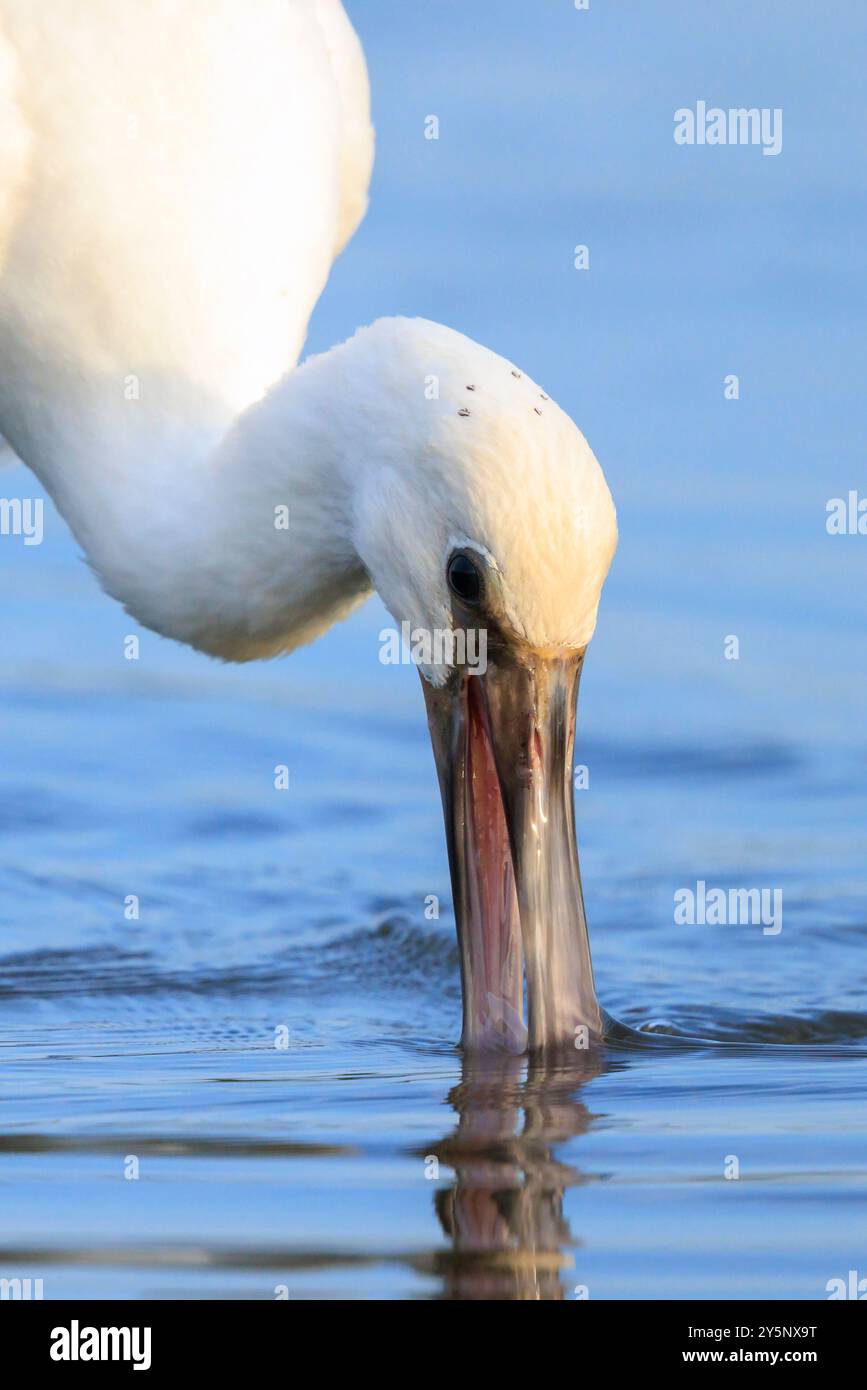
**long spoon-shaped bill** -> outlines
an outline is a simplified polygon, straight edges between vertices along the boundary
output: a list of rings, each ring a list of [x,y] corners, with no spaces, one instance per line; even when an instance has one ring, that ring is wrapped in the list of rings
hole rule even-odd
[[[442,797],[460,950],[463,993],[463,1045],[467,1048],[502,1047],[514,1051],[582,1047],[602,1037],[602,1015],[596,1000],[575,837],[572,792],[572,760],[577,692],[584,652],[552,656],[506,650],[491,661],[483,675],[459,669],[443,688],[422,681]],[[526,970],[528,1026],[523,1023],[523,979]]]

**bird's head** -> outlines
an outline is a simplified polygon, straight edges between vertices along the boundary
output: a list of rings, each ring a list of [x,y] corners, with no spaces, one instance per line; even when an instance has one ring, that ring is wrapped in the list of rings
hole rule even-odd
[[[365,438],[372,457],[351,459],[353,545],[380,596],[410,641],[421,673],[443,802],[463,971],[465,1045],[501,1045],[522,1050],[529,1037],[522,1018],[525,971],[530,1046],[583,1045],[601,1032],[583,913],[572,808],[572,752],[578,679],[617,539],[615,510],[602,471],[577,426],[536,383],[514,365],[451,330],[419,320],[382,320],[351,340],[346,368],[352,376],[352,349],[361,347],[366,387],[348,390],[356,417],[351,436]]]

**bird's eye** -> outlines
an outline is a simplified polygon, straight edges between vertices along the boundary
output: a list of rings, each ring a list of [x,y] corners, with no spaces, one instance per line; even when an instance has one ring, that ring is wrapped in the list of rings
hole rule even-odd
[[[482,595],[482,579],[479,569],[466,555],[459,553],[452,556],[447,566],[447,579],[452,592],[467,605],[475,606],[480,602]]]

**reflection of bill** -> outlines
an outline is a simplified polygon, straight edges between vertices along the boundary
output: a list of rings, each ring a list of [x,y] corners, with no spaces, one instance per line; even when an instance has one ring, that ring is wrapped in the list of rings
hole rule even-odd
[[[436,1192],[435,1210],[453,1248],[437,1257],[434,1266],[443,1279],[445,1297],[461,1299],[558,1300],[565,1296],[561,1273],[575,1264],[570,1251],[578,1244],[561,1212],[565,1188],[587,1181],[578,1170],[556,1159],[555,1147],[586,1131],[594,1118],[575,1095],[577,1089],[603,1069],[604,1061],[599,1052],[573,1054],[553,1064],[498,1054],[464,1061],[461,1081],[448,1095],[459,1121],[452,1133],[428,1150],[455,1173],[454,1185]]]

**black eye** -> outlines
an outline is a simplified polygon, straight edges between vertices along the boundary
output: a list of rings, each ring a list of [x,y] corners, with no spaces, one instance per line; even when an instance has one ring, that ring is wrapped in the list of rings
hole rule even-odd
[[[477,567],[466,555],[458,553],[452,556],[447,566],[447,577],[450,587],[455,595],[468,605],[476,605],[480,602],[482,594],[482,577]]]

